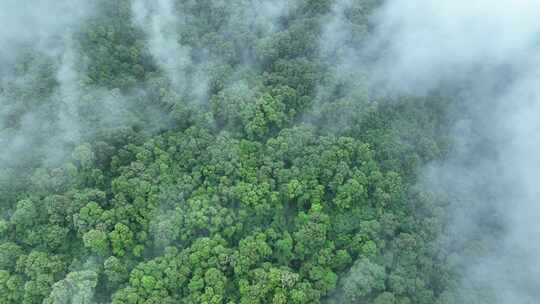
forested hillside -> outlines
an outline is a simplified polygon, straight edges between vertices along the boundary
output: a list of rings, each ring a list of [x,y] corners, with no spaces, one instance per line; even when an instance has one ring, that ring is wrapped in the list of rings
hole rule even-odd
[[[80,16],[68,10],[60,12],[74,17],[63,23],[61,14],[43,21],[49,31],[38,39],[17,39],[1,54],[0,91],[0,304],[172,303],[341,303],[418,304],[451,303],[459,280],[445,250],[439,244],[445,225],[445,202],[418,186],[419,167],[445,157],[452,145],[448,131],[459,103],[447,92],[435,90],[421,97],[393,92],[370,81],[370,64],[383,55],[373,52],[362,52],[376,27],[369,16],[383,3],[376,0],[335,1],[325,0],[279,1],[177,0],[173,1],[101,0],[85,4]]]

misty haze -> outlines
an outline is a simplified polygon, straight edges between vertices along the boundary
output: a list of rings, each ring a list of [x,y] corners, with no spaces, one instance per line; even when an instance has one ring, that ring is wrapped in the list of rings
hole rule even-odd
[[[179,303],[236,304],[342,304],[540,304],[540,18],[540,0],[163,0],[1,0],[0,11],[0,304],[174,304]]]

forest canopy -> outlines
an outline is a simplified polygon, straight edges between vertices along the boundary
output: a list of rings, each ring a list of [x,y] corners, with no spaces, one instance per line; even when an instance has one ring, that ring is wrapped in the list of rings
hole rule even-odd
[[[38,1],[32,5],[10,0],[0,6],[0,18],[6,14],[21,15],[18,28],[0,30],[0,42],[10,44],[0,54],[0,270],[0,304],[24,304],[261,303],[324,303],[435,304],[465,303],[455,253],[440,244],[448,223],[447,200],[419,186],[422,166],[446,158],[455,143],[450,136],[456,113],[462,107],[454,87],[435,88],[422,95],[393,91],[391,87],[379,84],[373,64],[385,55],[379,50],[366,51],[378,27],[372,16],[384,3],[378,0],[276,0],[160,0]]]

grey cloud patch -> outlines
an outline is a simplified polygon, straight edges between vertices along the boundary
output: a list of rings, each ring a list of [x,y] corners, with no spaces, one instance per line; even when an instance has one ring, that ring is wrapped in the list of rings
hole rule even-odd
[[[440,241],[460,269],[463,279],[457,295],[460,303],[534,303],[539,297],[540,271],[540,230],[538,219],[540,212],[540,193],[538,183],[540,140],[540,67],[540,2],[526,0],[480,1],[416,1],[394,0],[386,3],[375,16],[377,31],[363,52],[384,51],[384,56],[372,68],[374,83],[383,83],[397,92],[420,95],[441,87],[450,86],[462,88],[459,97],[465,104],[465,111],[454,129],[456,145],[448,160],[424,168],[423,183],[424,188],[447,198],[451,202],[449,235]],[[473,246],[477,249],[457,250],[461,246]]]
[[[92,17],[95,8],[86,1],[66,1],[39,0],[31,2],[9,0],[0,2],[0,44],[4,46],[0,52],[0,62],[2,66],[0,73],[0,142],[4,148],[0,154],[0,167],[27,166],[29,161],[38,159],[46,164],[57,164],[69,155],[71,148],[104,126],[121,126],[127,119],[127,97],[114,90],[84,86],[82,80],[85,68],[82,63],[80,51],[75,34],[88,18]]]
[[[92,10],[92,6],[87,1],[77,0],[72,1],[64,0],[53,1],[49,0],[24,1],[10,0],[5,0],[0,3],[0,43],[2,47],[0,50],[0,62],[7,63],[13,61],[20,51],[21,47],[30,47],[38,49],[48,56],[57,56],[60,49],[58,42],[59,38],[72,28],[75,27],[87,17]]]
[[[1,80],[0,101],[3,106],[0,122],[0,139],[6,148],[0,157],[0,162],[3,167],[22,160],[20,156],[24,154],[30,154],[38,146],[55,146],[50,141],[51,131],[55,128],[48,120],[46,116],[52,112],[58,112],[60,124],[64,123],[67,116],[62,114],[63,110],[71,113],[71,109],[64,108],[59,112],[52,108],[50,89],[55,81],[68,86],[68,82],[73,81],[73,75],[68,75],[68,71],[60,66],[62,61],[73,56],[71,47],[65,43],[70,39],[68,33],[79,24],[89,12],[90,6],[81,1],[51,1],[41,0],[29,2],[9,0],[0,2],[0,43],[3,47],[0,53],[0,61],[3,65],[4,71],[0,73]],[[30,110],[20,115],[17,129],[10,129],[6,128],[13,122],[7,121],[14,118],[13,111],[22,111],[30,105]],[[41,94],[37,96],[28,96],[22,93],[27,87],[39,87]],[[59,91],[60,95],[65,95],[70,88],[61,85]],[[70,127],[63,128],[71,132],[76,132],[76,128]],[[30,67],[21,69],[21,61]],[[49,79],[50,83],[43,83],[41,77]],[[6,104],[15,105],[16,109],[8,108]]]
[[[453,81],[457,78],[462,78],[474,73],[479,66],[492,67],[512,63],[518,63],[531,56],[530,52],[537,42],[538,26],[536,21],[540,9],[538,3],[528,0],[505,0],[494,3],[490,1],[482,0],[471,3],[464,1],[411,1],[395,0],[387,3],[375,16],[378,24],[376,36],[370,41],[368,49],[384,48],[385,55],[378,65],[380,77],[384,77],[399,89],[409,89],[422,90],[418,86],[432,88],[445,81]]]
[[[178,14],[173,1],[167,0],[150,1],[142,0],[135,0],[132,5],[133,17],[134,22],[146,33],[150,50],[159,67],[164,70],[172,84],[178,93],[185,94],[189,92],[196,100],[200,100],[205,97],[206,92],[208,85],[208,81],[207,77],[200,66],[193,69],[195,64],[191,58],[191,54],[192,50],[190,46],[179,43],[178,28],[184,26],[183,21],[187,18]]]
[[[244,1],[240,3],[229,3],[225,1],[212,1],[208,9],[201,11],[197,6],[202,5],[192,1],[183,1],[161,0],[156,1],[144,0],[136,0],[132,3],[133,23],[145,32],[149,50],[157,64],[167,77],[177,95],[183,99],[192,102],[202,102],[207,100],[209,96],[210,79],[211,69],[231,61],[240,61],[242,66],[252,68],[254,64],[244,54],[218,53],[216,49],[211,49],[201,46],[209,42],[215,43],[219,41],[221,48],[227,50],[235,42],[227,41],[227,36],[235,36],[235,33],[242,33],[246,37],[254,39],[258,36],[268,35],[279,30],[279,18],[285,15],[296,6],[294,1]],[[208,36],[200,31],[201,26],[196,25],[201,17],[196,14],[211,15],[203,17],[219,25],[218,36]]]

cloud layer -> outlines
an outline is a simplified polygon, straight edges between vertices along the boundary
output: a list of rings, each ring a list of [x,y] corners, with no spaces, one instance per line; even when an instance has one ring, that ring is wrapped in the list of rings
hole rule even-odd
[[[439,1],[421,0],[416,1],[394,0],[386,3],[375,16],[376,33],[363,50],[364,54],[382,51],[383,57],[372,68],[374,83],[383,84],[397,92],[422,96],[432,90],[451,87],[464,106],[454,126],[456,145],[448,160],[425,167],[423,186],[452,201],[449,234],[442,242],[449,255],[454,257],[464,279],[459,289],[460,300],[469,303],[533,303],[539,298],[540,270],[540,225],[537,221],[540,209],[540,189],[538,185],[540,164],[540,68],[540,2],[525,0],[478,1],[450,0]]]

